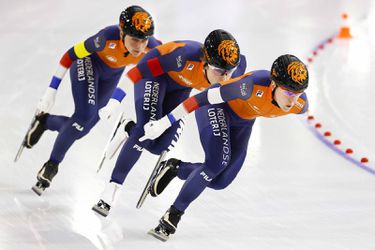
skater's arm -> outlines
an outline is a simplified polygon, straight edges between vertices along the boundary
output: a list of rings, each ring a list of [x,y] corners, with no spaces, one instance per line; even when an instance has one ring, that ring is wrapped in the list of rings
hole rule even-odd
[[[217,104],[227,102],[232,100],[239,99],[245,100],[251,97],[252,92],[253,88],[253,81],[252,77],[249,73],[244,75],[237,78],[232,79],[221,84],[215,84],[210,88],[191,97],[187,99],[178,106],[170,113],[167,116],[172,124],[173,123],[178,120],[185,117],[188,114],[203,106],[211,104]]]
[[[57,90],[61,82],[67,71],[75,60],[83,58],[90,55],[95,52],[103,50],[107,40],[106,35],[106,29],[104,29],[99,32],[93,36],[83,41],[76,44],[67,51],[64,54],[61,58],[58,66],[54,75],[53,76],[49,86],[50,87]]]
[[[37,113],[45,112],[43,113],[48,113],[54,104],[57,90],[61,82],[67,71],[75,60],[85,57],[95,52],[103,50],[107,39],[106,36],[106,32],[108,32],[108,28],[102,30],[95,35],[75,45],[66,52],[65,52],[60,61],[55,73],[52,78],[49,85],[44,94],[37,104]]]
[[[226,102],[237,99],[245,100],[251,97],[253,86],[253,78],[250,73],[249,73],[242,76],[222,83],[222,85],[216,84],[202,92],[187,99],[179,105],[170,113],[159,120],[155,121],[151,121],[144,125],[145,135],[139,140],[142,141],[148,139],[154,139],[158,137],[175,122],[185,117],[186,115],[203,106],[211,104],[217,104]]]

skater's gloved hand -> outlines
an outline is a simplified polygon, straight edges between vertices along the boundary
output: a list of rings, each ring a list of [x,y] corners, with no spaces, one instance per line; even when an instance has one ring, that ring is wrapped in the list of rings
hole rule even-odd
[[[165,116],[159,120],[155,121],[150,121],[146,124],[144,126],[145,135],[139,139],[139,141],[143,141],[149,139],[153,140],[154,139],[158,138],[163,132],[171,126],[171,123],[168,117],[169,116]]]
[[[101,120],[102,119],[109,119],[112,115],[116,113],[117,110],[120,105],[120,102],[117,100],[112,98],[108,101],[107,105],[100,109],[98,113]]]
[[[40,112],[47,113],[52,109],[52,108],[55,102],[55,99],[57,91],[56,89],[49,87],[48,87],[45,92],[43,96],[39,101],[37,105],[37,114],[42,113]]]

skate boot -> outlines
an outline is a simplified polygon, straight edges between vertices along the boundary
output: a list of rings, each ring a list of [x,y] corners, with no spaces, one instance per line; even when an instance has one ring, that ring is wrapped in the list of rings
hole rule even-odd
[[[177,228],[177,224],[178,224],[181,218],[181,216],[185,213],[178,210],[173,206],[171,206],[164,215],[159,221],[159,225],[154,229],[152,229],[147,233],[162,241],[166,241],[170,238],[169,237],[170,234],[174,234]]]
[[[100,200],[99,199],[98,203],[93,206],[92,209],[93,210],[99,214],[105,217],[108,216],[110,210],[113,205],[114,205],[121,190],[122,185],[118,184],[114,182],[111,182],[106,185],[105,190],[104,190]]]
[[[47,113],[41,113],[37,115],[36,115],[35,119],[26,135],[24,142],[24,146],[29,149],[33,147],[39,140],[46,129],[44,126],[44,125],[46,118],[50,115]]]
[[[109,143],[105,153],[105,157],[109,159],[112,159],[116,152],[127,139],[129,136],[129,132],[132,127],[135,126],[135,122],[129,119],[125,119],[120,121],[120,123],[116,129]]]
[[[177,176],[177,172],[178,166],[179,165],[181,161],[177,159],[173,158],[171,158],[166,161],[162,161],[161,165],[163,165],[160,169],[159,173],[156,175],[151,184],[150,188],[150,192],[151,196],[155,197],[161,194],[163,191],[172,180]]]
[[[31,187],[33,191],[40,196],[45,189],[49,187],[51,182],[54,177],[58,172],[58,164],[56,164],[49,160],[43,166],[38,173],[37,178],[38,181],[35,186]]]

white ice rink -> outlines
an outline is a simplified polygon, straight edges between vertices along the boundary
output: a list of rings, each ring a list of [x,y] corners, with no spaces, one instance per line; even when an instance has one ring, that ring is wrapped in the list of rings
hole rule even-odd
[[[140,211],[134,207],[157,157],[146,152],[127,178],[119,202],[106,219],[91,211],[109,177],[114,161],[106,162],[101,173],[95,173],[103,146],[115,120],[99,122],[89,135],[74,144],[60,167],[51,187],[40,198],[31,191],[31,186],[35,184],[37,172],[49,156],[56,134],[48,131],[34,149],[25,151],[17,163],[12,162],[39,99],[47,86],[63,53],[76,43],[96,33],[99,29],[117,22],[120,11],[129,5],[140,4],[152,14],[156,23],[156,37],[165,42],[182,39],[202,41],[211,30],[221,28],[228,30],[237,38],[243,54],[247,56],[248,70],[269,69],[274,59],[281,54],[292,53],[306,61],[321,42],[337,33],[341,25],[341,12],[348,12],[354,38],[348,41],[336,41],[319,52],[310,65],[310,87],[307,92],[309,97],[311,114],[344,145],[353,149],[357,158],[369,157],[368,168],[375,170],[375,107],[374,102],[375,88],[373,76],[375,69],[375,2],[368,0],[281,0],[181,1],[175,0],[133,1],[63,0],[59,1],[37,0],[0,1],[0,49],[0,101],[0,250],[65,249],[123,249],[214,250],[271,249],[352,250],[375,249],[375,174],[352,163],[326,146],[306,127],[306,119],[294,116],[272,119],[261,118],[255,123],[246,161],[236,180],[226,190],[216,191],[207,189],[187,210],[180,223],[176,234],[167,242],[163,243],[146,234],[149,229],[156,226],[160,217],[173,202],[182,184],[178,179],[158,199],[148,198]],[[170,154],[185,160],[200,161],[203,157],[193,117],[190,116],[187,129],[175,151]],[[67,76],[60,86],[53,113],[69,115],[74,111],[69,80]],[[132,86],[128,86],[128,94],[123,105],[129,117],[134,117]]]

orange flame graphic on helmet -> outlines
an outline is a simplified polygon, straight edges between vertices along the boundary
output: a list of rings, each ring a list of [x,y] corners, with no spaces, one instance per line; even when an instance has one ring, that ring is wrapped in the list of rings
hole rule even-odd
[[[136,29],[137,30],[142,32],[145,33],[150,29],[152,24],[152,20],[148,13],[144,12],[137,12],[133,15],[132,19],[132,23],[133,25]]]
[[[238,48],[236,45],[235,41],[229,40],[223,40],[220,44],[218,48],[218,52],[224,61],[233,66],[235,66],[235,64],[238,59]]]
[[[292,79],[292,80],[300,85],[302,85],[307,79],[307,70],[304,64],[300,62],[296,62],[296,61],[290,63],[287,68],[288,74]]]

